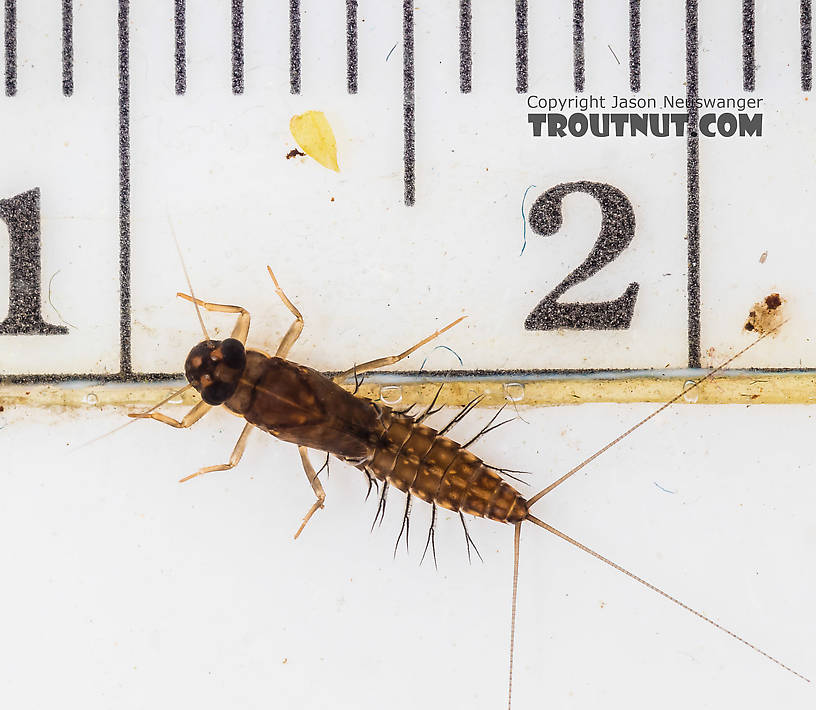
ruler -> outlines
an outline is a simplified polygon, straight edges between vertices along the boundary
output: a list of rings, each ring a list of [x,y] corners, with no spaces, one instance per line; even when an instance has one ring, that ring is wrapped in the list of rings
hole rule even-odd
[[[408,2],[272,3],[219,2],[142,4],[63,1],[61,8],[5,3],[5,96],[1,97],[5,169],[0,181],[0,209],[9,255],[8,272],[0,272],[0,371],[6,384],[173,381],[196,336],[195,314],[173,296],[186,285],[170,231],[173,223],[197,292],[208,300],[241,303],[254,314],[250,342],[271,349],[288,324],[263,267],[269,263],[306,318],[306,332],[292,356],[327,372],[401,349],[464,312],[471,317],[393,374],[403,388],[428,379],[520,385],[531,398],[543,382],[573,383],[596,399],[651,398],[642,384],[654,377],[677,385],[726,359],[756,338],[749,313],[777,293],[785,326],[734,363],[740,385],[774,378],[778,398],[807,401],[815,364],[805,204],[813,174],[811,2],[772,7],[752,2],[615,2],[596,7],[578,0],[557,9],[545,3],[456,3],[418,8]],[[288,120],[307,110],[322,110],[336,134],[340,172],[329,171],[307,156],[286,157],[297,147]],[[712,401],[743,401],[735,395],[711,393]]]

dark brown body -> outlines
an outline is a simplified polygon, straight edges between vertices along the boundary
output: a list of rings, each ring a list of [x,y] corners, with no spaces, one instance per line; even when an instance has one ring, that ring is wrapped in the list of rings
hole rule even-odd
[[[327,452],[411,495],[444,508],[502,522],[517,523],[527,518],[527,503],[523,496],[478,458],[455,442],[412,418],[365,398],[355,396],[313,369],[248,349],[246,366],[234,393],[224,405],[257,427],[285,441]]]

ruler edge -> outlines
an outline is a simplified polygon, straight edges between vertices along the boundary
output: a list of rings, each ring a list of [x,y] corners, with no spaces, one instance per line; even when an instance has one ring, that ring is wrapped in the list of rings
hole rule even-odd
[[[381,373],[367,378],[359,390],[358,395],[399,408],[414,404],[427,405],[439,391],[438,404],[460,407],[477,396],[484,395],[481,406],[494,407],[505,404],[518,407],[562,406],[589,403],[631,404],[668,402],[690,384],[706,375],[706,370],[668,370],[632,375],[630,371],[610,371],[585,374],[557,373],[546,376],[509,372],[453,378],[447,372],[411,373]],[[149,407],[187,384],[181,376],[168,373],[161,380],[123,381],[89,378],[49,382],[0,383],[0,406],[59,407]],[[749,369],[723,372],[702,383],[677,401],[683,404],[816,404],[816,370],[770,371]],[[180,404],[191,406],[199,400],[198,394],[190,389],[166,406]],[[354,386],[352,381],[346,386],[350,391]]]

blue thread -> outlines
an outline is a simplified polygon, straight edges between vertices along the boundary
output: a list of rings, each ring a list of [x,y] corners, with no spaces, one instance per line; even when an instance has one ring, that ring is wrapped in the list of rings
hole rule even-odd
[[[439,345],[434,348],[434,350],[441,349],[439,348],[445,349],[449,351],[456,357],[459,362],[460,366],[463,366],[463,361],[461,357],[454,351],[450,347],[443,345]],[[418,371],[422,371],[426,363],[428,358],[426,357],[423,361]]]
[[[519,256],[523,255],[527,243],[526,236],[526,231],[527,227],[525,211],[524,208],[526,197],[530,189],[537,187],[534,185],[529,185],[526,189],[523,196],[521,206],[521,212],[523,223],[523,245]]]
[[[672,491],[667,489],[663,487],[655,481],[654,484],[656,486],[661,490],[667,493],[672,494],[676,494],[677,491]]]
[[[387,62],[397,45],[397,43],[395,43],[393,47],[391,49],[386,57],[385,61]]]

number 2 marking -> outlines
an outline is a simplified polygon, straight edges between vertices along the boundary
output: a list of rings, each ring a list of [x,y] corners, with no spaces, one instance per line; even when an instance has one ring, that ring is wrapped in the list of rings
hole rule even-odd
[[[586,192],[597,200],[601,208],[601,223],[600,234],[587,258],[538,304],[525,320],[526,330],[551,330],[561,328],[592,330],[626,329],[630,327],[639,288],[639,283],[632,282],[620,297],[611,301],[592,303],[559,303],[558,299],[569,289],[591,277],[616,258],[633,240],[635,229],[635,217],[631,203],[621,191],[611,185],[587,181],[558,184],[538,197],[530,209],[529,224],[534,233],[549,237],[558,232],[562,223],[561,202],[566,195],[576,192]]]

